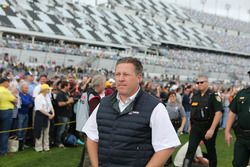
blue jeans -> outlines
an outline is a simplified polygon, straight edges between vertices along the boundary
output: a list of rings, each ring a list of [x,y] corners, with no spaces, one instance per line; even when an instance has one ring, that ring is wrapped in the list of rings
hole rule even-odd
[[[12,121],[12,115],[13,110],[11,109],[7,110],[0,110],[0,132],[5,131],[7,131],[11,129]],[[8,142],[9,132],[3,132],[5,133],[0,133],[0,155],[5,154],[8,152]]]
[[[17,120],[17,127],[18,129],[23,128],[27,128],[28,126],[28,122],[29,118],[28,114],[29,113],[25,114],[18,113]],[[23,141],[23,143],[25,143],[26,135],[26,130],[19,130],[17,133],[18,139]]]
[[[190,114],[191,112],[190,111],[186,111],[186,121],[184,127],[184,132],[188,133],[188,127],[190,119]]]
[[[221,127],[224,128],[226,127],[226,125],[229,113],[229,108],[228,107],[224,107],[223,117],[222,120]]]
[[[68,125],[66,124],[69,120],[69,119],[68,117],[64,117],[58,116],[57,119],[57,123],[64,123],[64,124],[57,126],[56,135],[56,144],[58,145],[63,143],[62,138],[63,133],[67,131],[68,127],[67,129]]]

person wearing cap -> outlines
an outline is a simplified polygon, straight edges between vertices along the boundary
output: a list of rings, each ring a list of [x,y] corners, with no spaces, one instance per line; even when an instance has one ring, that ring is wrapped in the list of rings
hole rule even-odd
[[[170,119],[176,131],[176,132],[181,133],[183,132],[184,127],[186,120],[186,116],[185,111],[182,105],[179,103],[177,101],[176,93],[174,92],[170,92],[169,95],[169,99],[167,105],[166,103],[166,108],[168,112]]]
[[[106,96],[107,96],[113,93],[114,92],[112,88],[112,83],[110,81],[106,81],[105,84],[105,93],[104,91],[105,95]]]
[[[26,73],[25,71],[24,77],[25,75],[25,80],[28,84],[28,95],[29,93],[32,97],[33,93],[33,92],[35,88],[37,85],[34,81],[34,77],[32,73],[33,72],[28,71]]]
[[[17,101],[16,97],[8,90],[9,84],[9,79],[7,78],[0,78],[0,119],[0,155],[4,155],[7,153],[8,149],[8,140],[9,132],[6,132],[11,129],[12,121],[12,117],[13,113],[14,105]]]
[[[173,126],[178,134],[182,134],[184,127],[186,119],[186,115],[183,106],[179,103],[177,101],[176,93],[174,92],[170,92],[169,94],[169,98],[167,103],[166,104],[166,108],[169,115],[169,117]],[[167,165],[169,165],[172,161],[172,157],[170,157],[166,164]]]
[[[249,122],[250,118],[250,88],[248,85],[248,87],[239,91],[234,98],[229,107],[230,109],[226,126],[225,131],[225,140],[228,145],[230,145],[232,138],[232,136],[230,132],[232,127],[234,128],[234,132],[236,137],[236,140],[234,146],[234,154],[232,163],[233,167],[243,167],[247,166],[249,161],[250,155],[250,126]],[[250,71],[248,71],[248,75],[250,76]]]
[[[40,152],[44,150],[44,151],[48,151],[50,150],[49,145],[49,120],[53,119],[54,115],[55,117],[54,110],[49,97],[47,96],[51,89],[48,84],[42,84],[40,87],[40,92],[38,96],[36,96],[35,101],[35,110],[36,114],[35,115],[34,126],[35,146],[35,151]]]

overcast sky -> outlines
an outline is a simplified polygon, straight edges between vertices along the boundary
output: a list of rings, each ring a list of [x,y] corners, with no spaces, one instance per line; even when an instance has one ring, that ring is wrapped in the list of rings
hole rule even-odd
[[[189,7],[193,8],[197,10],[203,10],[203,6],[201,2],[202,1],[206,1],[205,5],[204,6],[204,11],[207,12],[219,15],[227,16],[230,17],[237,19],[245,20],[246,21],[250,21],[250,17],[248,13],[248,9],[250,12],[250,0],[160,0],[164,2],[164,1],[174,3],[185,6],[191,8]],[[95,4],[95,0],[79,0],[85,3],[93,5]],[[226,5],[226,4],[230,4],[231,7],[230,8],[227,14]],[[97,0],[98,4],[99,3],[107,2],[107,0]],[[154,0],[157,1],[159,0]]]

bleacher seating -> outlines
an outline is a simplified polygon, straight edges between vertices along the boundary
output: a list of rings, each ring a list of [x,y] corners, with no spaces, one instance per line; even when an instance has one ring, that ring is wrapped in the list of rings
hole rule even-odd
[[[34,1],[23,0],[19,1],[10,0],[6,0],[7,7],[2,5],[1,4],[0,21],[2,26],[23,30],[39,32],[45,34],[57,35],[85,39],[89,41],[96,41],[104,43],[110,43],[124,45],[140,45],[146,47],[150,46],[153,43],[176,43],[209,48],[221,48],[211,38],[197,28],[183,25],[177,22],[171,21],[163,21],[151,18],[152,17],[147,18],[142,15],[131,15],[112,10],[94,7],[82,4],[76,4],[68,2],[62,5],[57,0],[51,0],[47,3],[38,0]],[[161,2],[161,7],[155,6],[159,11],[164,10],[164,14],[171,13],[168,15],[178,18],[183,18],[187,17],[180,9],[172,5],[168,5]]]

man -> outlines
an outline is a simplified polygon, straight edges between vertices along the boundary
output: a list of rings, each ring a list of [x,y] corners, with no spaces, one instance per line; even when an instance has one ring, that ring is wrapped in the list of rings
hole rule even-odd
[[[37,85],[34,81],[34,77],[32,73],[30,71],[26,72],[25,73],[25,80],[28,84],[28,94],[31,95],[32,98],[34,94],[34,98],[33,99],[39,94],[40,90],[40,85],[38,87]],[[33,120],[35,113],[34,111],[33,113],[34,106],[28,109],[31,110],[28,113],[28,125],[26,126],[31,127],[33,124]],[[31,131],[27,131],[27,139],[28,139],[27,143],[29,143],[29,140],[33,141],[33,132]],[[47,78],[48,77],[45,77],[41,76],[40,78],[40,82],[39,84],[44,84],[46,82]],[[22,143],[20,143],[20,148],[22,149]],[[28,145],[23,145],[25,147]],[[36,92],[35,93],[35,94],[32,93]],[[20,90],[21,92],[21,89]]]
[[[28,92],[28,83],[26,82],[22,82],[20,86],[20,90],[19,95],[21,102],[21,106],[18,110],[17,119],[17,128],[19,129],[26,128],[28,127],[29,115],[30,111],[31,113],[31,107],[32,109],[34,105],[34,101],[32,97]],[[26,142],[26,130],[21,130],[17,132],[19,143],[19,150],[24,150]]]
[[[184,128],[184,133],[188,133],[189,131],[189,127],[190,115],[191,109],[190,98],[190,94],[192,90],[192,86],[191,85],[187,85],[186,87],[185,85],[184,92],[182,102],[182,104],[185,110],[186,114],[186,122]]]
[[[201,147],[199,146],[204,145],[203,141],[202,140],[197,148],[194,159],[192,165],[192,167],[208,167],[209,163],[209,161],[204,157],[203,156],[203,152],[202,154]],[[184,158],[188,148],[188,142],[187,142],[182,146],[181,147],[176,154],[174,161],[174,166],[177,167],[182,167]]]
[[[76,105],[77,105],[76,116],[76,130],[80,132],[82,132],[82,129],[87,120],[88,116],[91,115],[91,114],[100,102],[101,98],[101,96],[105,88],[104,85],[105,85],[106,77],[102,75],[95,75],[89,84],[89,88],[84,92],[82,94]],[[85,151],[86,153],[85,145],[84,145],[80,161],[79,166],[80,167],[88,165],[89,166],[88,161],[86,161],[87,157],[85,157]],[[84,140],[86,140],[86,136],[84,134]]]
[[[139,85],[142,79],[142,72],[143,68],[141,62],[135,58],[130,57],[126,57],[118,60],[115,71],[115,80],[117,89],[118,90],[111,95],[103,98],[88,120],[83,129],[87,136],[87,146],[92,167],[102,167],[106,166],[121,167],[152,167],[150,166],[158,167],[163,166],[174,150],[180,143],[176,133],[171,123],[165,107],[159,100],[145,92],[139,87]]]
[[[60,148],[64,148],[62,137],[63,133],[67,131],[67,123],[72,115],[72,105],[74,102],[73,98],[71,97],[69,97],[69,83],[66,81],[62,81],[61,84],[61,89],[58,93],[56,97],[57,105],[56,112],[56,116],[58,123],[62,123],[64,124],[57,127],[56,138],[56,145]]]
[[[247,88],[242,90],[238,92],[233,100],[230,105],[230,109],[228,118],[225,130],[225,139],[228,145],[230,145],[230,140],[231,142],[232,137],[230,133],[230,130],[235,120],[236,115],[238,119],[236,120],[234,129],[235,131],[236,139],[234,147],[234,158],[232,163],[234,167],[244,167],[248,165],[248,163],[250,156],[250,126],[249,122],[250,118],[250,87]],[[250,77],[250,70],[248,73]]]
[[[198,92],[193,95],[191,102],[191,128],[189,140],[188,150],[184,160],[183,167],[191,167],[194,156],[198,146],[201,140],[203,140],[205,144],[207,151],[209,163],[210,167],[217,167],[217,158],[215,145],[218,128],[218,124],[221,118],[223,106],[222,105],[221,98],[218,93],[213,93],[208,87],[208,77],[204,75],[200,75],[202,76],[198,76],[196,83],[198,87]]]
[[[25,72],[25,79],[28,83],[28,95],[29,93],[32,97],[33,93],[33,92],[35,88],[37,85],[34,81],[34,77],[32,73],[29,71],[27,72]]]
[[[40,76],[39,79],[39,84],[34,88],[33,93],[33,98],[35,98],[38,94],[39,96],[40,90],[42,88],[40,88],[42,84],[46,84],[47,80],[47,75],[44,74]]]

